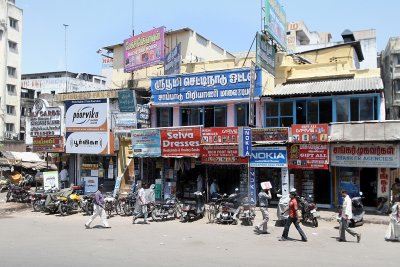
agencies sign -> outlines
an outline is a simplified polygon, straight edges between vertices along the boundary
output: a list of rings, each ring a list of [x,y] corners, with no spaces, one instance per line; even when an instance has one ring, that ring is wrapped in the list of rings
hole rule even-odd
[[[292,131],[293,143],[327,143],[328,141],[328,124],[299,124],[297,125],[292,125]]]
[[[327,170],[329,166],[329,162],[328,145],[326,144],[292,144],[289,148],[289,169],[318,169]]]
[[[162,156],[179,157],[199,157],[201,154],[201,145],[200,147],[201,139],[201,127],[185,127],[183,128],[179,128],[161,129],[161,146]]]
[[[288,166],[287,159],[287,151],[286,147],[253,147],[251,153],[250,162],[250,166],[253,167],[286,167]]]
[[[137,129],[132,131],[132,149],[134,157],[161,157],[161,146],[160,129]]]
[[[66,115],[65,122],[66,132],[107,132],[108,130],[107,120],[108,110],[108,99],[89,99],[87,100],[75,100],[65,101]]]

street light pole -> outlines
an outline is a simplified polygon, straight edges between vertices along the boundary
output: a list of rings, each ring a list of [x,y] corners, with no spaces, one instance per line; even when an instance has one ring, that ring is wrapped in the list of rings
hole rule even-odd
[[[68,90],[68,86],[67,71],[67,27],[70,25],[64,24],[63,24],[65,31],[64,30],[65,34],[65,92],[66,94]]]

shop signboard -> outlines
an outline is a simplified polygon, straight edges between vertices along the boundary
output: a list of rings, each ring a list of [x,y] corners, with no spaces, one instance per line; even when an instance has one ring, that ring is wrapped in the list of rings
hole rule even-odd
[[[328,144],[292,144],[289,148],[289,163],[288,165],[289,169],[316,169],[327,170],[329,166],[328,148]]]
[[[253,128],[252,131],[252,141],[255,142],[264,143],[287,142],[289,137],[289,128],[287,127],[272,127],[268,128]]]
[[[287,47],[286,40],[286,15],[285,11],[281,5],[278,0],[265,0],[265,29],[285,51]]]
[[[205,145],[237,145],[238,143],[238,128],[236,127],[212,127],[210,128],[202,128],[202,133],[201,131],[202,139],[202,144]]]
[[[120,112],[136,112],[136,94],[134,90],[121,90],[119,91],[118,92],[118,104]]]
[[[165,56],[164,65],[164,75],[169,75],[178,74],[180,73],[181,61],[181,43],[179,43],[171,50],[172,51]]]
[[[112,128],[114,132],[114,133],[131,132],[132,129],[136,129],[137,127],[137,114],[134,112],[131,113],[116,113],[112,114],[112,123],[113,121]]]
[[[283,147],[253,147],[251,153],[250,162],[250,166],[253,167],[280,167],[278,168],[286,167],[288,166],[287,159],[287,151],[286,147],[282,146]]]
[[[61,107],[50,107],[47,101],[43,99],[37,98],[34,103],[34,105],[30,117],[30,136],[33,137],[61,136],[61,127],[63,115]]]
[[[292,125],[292,134],[293,140],[292,138],[293,143],[327,143],[328,141],[328,124],[299,124],[297,125]]]
[[[52,171],[48,172],[43,172],[43,184],[44,190],[48,190],[54,188],[59,188],[58,177],[58,172],[56,171]]]
[[[400,159],[399,144],[373,143],[354,143],[352,144],[331,144],[330,155],[330,163],[332,166],[351,167],[390,168],[400,168]]]
[[[122,176],[118,176],[116,179],[116,180],[113,193],[113,197],[116,197],[120,190],[120,188],[122,180]]]
[[[137,129],[132,131],[131,138],[132,136],[132,149],[134,157],[161,157],[161,148],[160,129]]]
[[[137,104],[137,120],[138,128],[149,128],[150,126],[150,108],[148,104]]]
[[[98,177],[82,177],[82,178],[84,182],[84,193],[86,194],[95,193],[98,189]]]
[[[34,152],[47,152],[51,153],[64,152],[64,150],[63,137],[59,136],[60,137],[33,137],[32,150]]]
[[[88,133],[84,132],[76,132],[72,133],[66,133],[66,153],[94,154],[98,154],[105,155],[110,154],[110,144],[109,146],[110,133],[106,132],[92,132]]]
[[[386,168],[379,168],[378,171],[378,189],[377,196],[380,197],[385,197],[388,199],[389,199],[390,187],[389,177],[390,169]]]
[[[201,163],[204,164],[246,164],[248,163],[248,159],[244,157],[239,157],[239,155],[238,146],[222,146],[214,145],[216,146],[208,145],[207,146],[203,146],[203,148],[201,158]]]
[[[200,147],[201,139],[201,127],[183,127],[181,128],[175,128],[161,129],[161,146],[162,156],[171,157],[199,157],[201,154],[201,145]]]
[[[164,27],[160,27],[129,38],[124,41],[124,71],[129,72],[147,67],[153,65],[162,64],[164,60]]]
[[[242,157],[249,157],[251,156],[252,144],[252,129],[248,127],[240,127],[239,130],[239,156]]]
[[[282,196],[284,197],[288,195],[289,195],[289,173],[288,168],[281,168],[281,172],[282,188]]]
[[[65,101],[66,115],[65,122],[66,132],[107,132],[108,130],[107,120],[108,110],[108,99],[89,99],[87,100],[73,100]]]
[[[268,72],[273,75],[275,75],[275,60],[276,52],[274,47],[266,37],[264,34],[258,32],[257,34],[256,53],[256,65],[264,69]]]
[[[248,100],[250,95],[250,83],[251,77],[249,68],[237,69],[189,74],[183,74],[151,78],[151,91],[154,104],[171,104],[182,103],[205,102],[210,102],[232,100]],[[256,68],[256,77],[254,93],[254,97],[260,97],[262,93],[262,86],[261,81],[262,77],[260,68]]]
[[[256,187],[255,184],[255,168],[250,168],[249,172],[250,176],[250,193],[249,200],[251,204],[255,205],[257,201]]]

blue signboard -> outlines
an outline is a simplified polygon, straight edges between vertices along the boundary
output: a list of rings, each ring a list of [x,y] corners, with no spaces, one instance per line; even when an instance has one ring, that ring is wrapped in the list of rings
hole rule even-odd
[[[252,204],[256,204],[256,200],[257,198],[256,194],[255,177],[255,168],[250,168],[250,195],[249,199]]]
[[[181,43],[179,43],[176,47],[171,50],[171,52],[166,55],[164,61],[164,75],[169,75],[178,74],[180,73],[181,61]]]
[[[134,157],[161,157],[161,146],[160,129],[138,129],[136,130],[132,130],[132,149]]]
[[[286,147],[282,146],[283,147],[256,147],[252,148],[250,162],[250,166],[253,167],[286,167],[288,166],[287,161],[287,151]]]
[[[243,127],[239,128],[239,135],[238,139],[239,145],[239,156],[241,157],[245,157],[249,156],[250,157],[252,149],[252,132],[251,128],[247,127]]]
[[[154,104],[160,104],[187,103],[233,100],[248,99],[250,90],[250,68],[244,68],[242,69],[235,69],[229,70],[178,75],[158,77],[151,79],[151,91]],[[256,77],[254,97],[258,97],[262,95],[261,68],[256,68]]]

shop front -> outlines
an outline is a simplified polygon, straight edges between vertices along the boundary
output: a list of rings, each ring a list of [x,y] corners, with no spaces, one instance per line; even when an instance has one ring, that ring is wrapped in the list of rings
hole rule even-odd
[[[368,207],[376,207],[377,197],[390,197],[390,186],[394,181],[390,179],[392,177],[391,173],[400,167],[400,158],[399,145],[395,143],[368,143],[351,143],[331,144],[330,151],[330,163],[334,168],[334,172],[335,184],[337,188],[336,193],[336,199],[337,203],[341,204],[340,191],[343,189],[348,191],[351,196],[358,195],[361,191],[363,194],[363,204]]]

